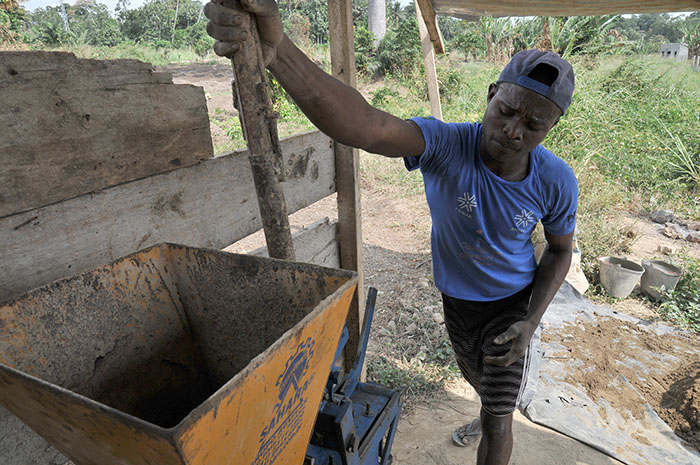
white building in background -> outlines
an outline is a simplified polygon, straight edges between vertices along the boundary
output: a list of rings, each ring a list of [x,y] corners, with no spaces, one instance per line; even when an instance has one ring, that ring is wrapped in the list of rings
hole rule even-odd
[[[664,58],[671,58],[677,61],[684,61],[688,60],[688,48],[685,44],[681,43],[670,43],[661,45],[661,56]]]

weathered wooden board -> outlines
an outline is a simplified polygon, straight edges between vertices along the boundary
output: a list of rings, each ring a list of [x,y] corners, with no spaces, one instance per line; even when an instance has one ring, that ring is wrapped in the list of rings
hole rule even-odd
[[[140,249],[165,241],[200,247],[223,248],[261,228],[261,224],[247,151],[240,151],[195,165],[124,184],[30,211],[0,218],[0,302],[22,292],[66,276],[88,270]],[[332,140],[319,132],[311,132],[282,141],[287,180],[284,187],[289,213],[294,212],[335,192],[335,167]]]
[[[465,18],[471,18],[485,15],[498,16],[568,16],[666,12],[689,11],[700,10],[700,0],[547,0],[431,0],[435,11],[439,15],[446,15]]]
[[[356,296],[351,303],[346,324],[349,332],[349,338],[344,350],[346,369],[351,370],[359,343],[363,310],[363,294],[362,237],[360,195],[359,150],[340,144],[336,144],[335,152],[338,207],[341,268],[358,271],[358,282]],[[355,59],[354,50],[352,4],[351,0],[328,0],[331,66],[333,76],[351,87],[356,87]]]
[[[424,65],[425,70],[430,104],[431,104],[431,115],[441,121],[442,119],[442,114],[438,80],[436,71],[435,56],[436,51],[431,39],[429,28],[424,19],[426,16],[422,6],[428,0],[415,0],[415,4],[417,20],[420,38]],[[437,29],[437,22],[434,21],[433,27]],[[432,19],[436,18],[433,11]]]
[[[327,216],[302,229],[293,233],[292,236],[293,244],[296,257],[296,261],[306,263],[335,268],[340,268],[340,258],[338,236],[338,223],[330,221]],[[262,247],[249,252],[252,255],[268,257],[267,247]]]
[[[199,87],[172,84],[171,74],[154,72],[152,65],[134,60],[99,61],[78,59],[71,53],[55,52],[4,52],[0,53],[0,198],[0,217],[36,208],[122,183],[194,164],[212,156],[213,152],[204,91]]]
[[[426,28],[435,53],[442,54],[445,52],[444,42],[438,25],[436,13],[430,0],[415,0],[417,7],[417,14],[419,14],[423,17],[425,28]]]

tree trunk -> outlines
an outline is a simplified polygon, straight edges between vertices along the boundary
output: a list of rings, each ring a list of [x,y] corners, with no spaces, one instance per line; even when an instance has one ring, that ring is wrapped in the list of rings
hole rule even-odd
[[[377,48],[384,37],[386,33],[386,0],[369,0],[368,15],[369,30],[374,34],[374,39],[373,43],[375,48]]]
[[[171,44],[174,43],[174,39],[177,21],[179,10],[179,0],[177,0],[175,14],[172,31],[171,40]]]

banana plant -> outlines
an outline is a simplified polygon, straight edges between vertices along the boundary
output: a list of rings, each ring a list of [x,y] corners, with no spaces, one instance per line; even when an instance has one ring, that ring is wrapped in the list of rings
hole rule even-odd
[[[681,30],[683,34],[683,40],[687,45],[691,55],[695,56],[700,55],[700,23],[694,24],[690,22],[687,22],[681,26]]]
[[[570,56],[575,49],[582,49],[597,42],[602,43],[608,32],[620,17],[620,15],[606,16],[549,17],[548,19],[552,48],[564,58]]]
[[[496,18],[489,16],[485,16],[480,19],[480,25],[481,33],[485,40],[486,46],[486,59],[493,62],[502,61],[509,59],[513,51],[513,40],[517,32],[517,29],[512,19],[508,17],[502,17]]]

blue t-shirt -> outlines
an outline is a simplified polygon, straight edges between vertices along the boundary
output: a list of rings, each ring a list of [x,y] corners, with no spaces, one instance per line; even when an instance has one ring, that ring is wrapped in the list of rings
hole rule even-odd
[[[578,184],[572,169],[563,161],[540,145],[531,152],[529,172],[523,180],[514,182],[504,180],[487,168],[478,153],[482,131],[480,123],[445,123],[433,118],[413,118],[424,135],[426,147],[422,156],[404,158],[407,170],[420,169],[423,175],[426,195],[432,218],[431,241],[435,284],[440,291],[452,297],[465,300],[486,301],[496,300],[510,296],[523,289],[533,281],[537,265],[531,240],[531,234],[540,219],[547,233],[555,235],[567,235],[574,231],[577,206]]]

